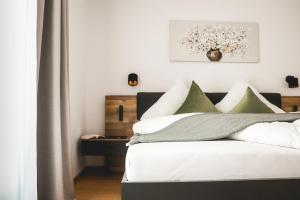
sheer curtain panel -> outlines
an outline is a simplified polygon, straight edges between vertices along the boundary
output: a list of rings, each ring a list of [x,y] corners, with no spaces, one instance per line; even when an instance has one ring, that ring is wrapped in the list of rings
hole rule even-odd
[[[36,73],[37,69],[36,54],[36,18],[37,4],[36,0],[0,0],[0,25],[1,29],[0,34],[0,92],[1,96],[0,101],[0,156],[1,160],[0,169],[0,200],[37,200],[37,184],[36,151],[36,100],[37,96]]]

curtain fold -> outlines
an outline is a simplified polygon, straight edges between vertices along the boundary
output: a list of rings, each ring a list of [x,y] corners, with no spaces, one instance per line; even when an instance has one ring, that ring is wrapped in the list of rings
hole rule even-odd
[[[38,65],[39,66],[40,62],[41,51],[43,27],[44,13],[45,0],[38,0],[37,3],[37,16],[36,37],[37,41],[36,43],[37,49],[36,54],[37,52],[37,61]],[[39,76],[39,67],[38,67],[37,70],[37,79]]]
[[[37,29],[37,39],[41,39],[37,45],[40,49],[38,85],[37,132],[37,168],[38,174],[37,178],[38,184],[38,199],[43,200],[65,200],[74,199],[74,192],[72,176],[70,142],[70,120],[69,89],[68,30],[68,0],[53,0],[49,1],[41,0],[38,6],[38,17],[42,21]]]

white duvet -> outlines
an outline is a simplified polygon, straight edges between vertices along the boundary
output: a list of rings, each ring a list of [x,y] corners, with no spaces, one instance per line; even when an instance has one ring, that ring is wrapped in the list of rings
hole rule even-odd
[[[297,120],[292,123],[284,122],[260,123],[250,126],[239,132],[235,133],[230,136],[230,139],[234,140],[238,140],[258,143],[285,147],[292,148],[300,149],[300,120]],[[145,120],[138,122],[133,125],[133,133],[145,134],[152,133],[160,130],[179,120],[192,115],[198,114],[200,113],[190,113],[186,114],[183,114],[167,116],[154,118]]]

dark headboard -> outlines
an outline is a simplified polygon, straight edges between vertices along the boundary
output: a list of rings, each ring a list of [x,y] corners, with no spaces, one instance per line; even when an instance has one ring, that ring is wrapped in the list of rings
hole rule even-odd
[[[139,121],[144,112],[152,106],[164,93],[162,92],[139,92],[137,95],[137,118]],[[279,93],[261,93],[265,98],[273,104],[281,108],[281,94]],[[227,93],[205,93],[210,100],[215,104],[219,102],[223,99],[226,94]]]

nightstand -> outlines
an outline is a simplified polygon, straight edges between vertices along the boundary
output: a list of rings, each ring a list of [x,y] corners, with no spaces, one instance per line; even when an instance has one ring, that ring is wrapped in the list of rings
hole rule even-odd
[[[105,158],[105,163],[106,167],[109,171],[116,172],[123,172],[125,167],[125,158],[127,150],[126,143],[130,140],[127,138],[101,138],[97,139],[80,139],[81,155],[104,156]]]
[[[84,155],[105,156],[105,162],[106,166],[110,171],[115,172],[124,172],[125,168],[125,158],[127,150],[126,144],[129,140],[129,138],[133,135],[132,128],[133,123],[137,122],[136,105],[136,96],[130,95],[111,95],[109,96],[105,96],[105,137],[100,138],[96,139],[81,139],[80,142],[81,150],[81,154]]]

